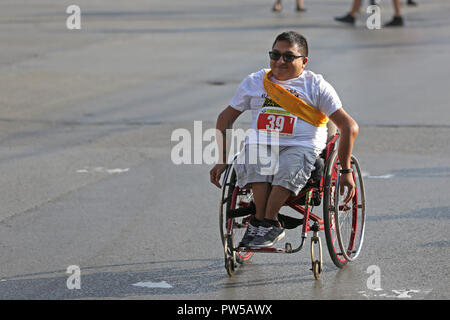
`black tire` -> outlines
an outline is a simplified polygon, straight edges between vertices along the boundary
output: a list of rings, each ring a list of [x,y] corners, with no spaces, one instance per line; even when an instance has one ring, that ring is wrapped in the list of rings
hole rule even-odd
[[[336,216],[337,220],[337,231],[340,248],[345,258],[349,261],[354,261],[360,254],[364,238],[365,228],[365,193],[362,175],[359,163],[356,157],[352,154],[351,161],[353,171],[352,175],[356,186],[356,193],[352,200],[347,205],[339,202],[339,212]],[[338,187],[336,190],[336,196],[339,200],[340,193]]]
[[[336,231],[335,206],[335,194],[337,187],[336,185],[339,167],[338,164],[337,150],[334,150],[326,161],[325,172],[323,183],[324,194],[323,205],[324,228],[327,246],[331,259],[338,268],[344,267],[348,262],[340,250],[339,242]]]
[[[333,262],[337,267],[341,268],[349,262],[355,260],[358,256],[361,250],[364,238],[365,226],[365,193],[363,180],[360,166],[356,157],[352,155],[351,162],[353,170],[352,174],[356,185],[356,193],[354,198],[347,204],[340,202],[339,177],[340,166],[338,160],[336,149],[330,156],[326,168],[324,180],[324,204],[323,209],[326,240],[329,253]]]
[[[235,251],[236,248],[243,236],[246,230],[250,217],[229,218],[227,215],[228,210],[236,209],[240,207],[242,198],[248,197],[251,198],[250,190],[242,190],[236,186],[236,174],[231,164],[226,168],[222,186],[222,196],[220,204],[219,218],[221,239],[224,246],[227,238],[227,230],[231,229],[231,233],[228,236],[228,251],[233,252],[237,263],[243,263],[248,260],[253,256],[254,252],[247,252]],[[249,201],[242,201],[244,203],[250,203],[250,199]]]

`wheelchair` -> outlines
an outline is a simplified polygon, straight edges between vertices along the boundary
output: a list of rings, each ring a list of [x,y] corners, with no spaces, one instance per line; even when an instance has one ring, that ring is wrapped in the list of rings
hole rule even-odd
[[[312,233],[310,250],[312,270],[315,279],[319,280],[323,269],[322,243],[319,233],[324,230],[328,251],[332,261],[338,268],[342,268],[348,263],[354,261],[360,254],[364,238],[365,226],[365,196],[363,179],[359,162],[355,156],[351,156],[352,173],[356,188],[355,196],[346,204],[340,195],[339,178],[340,164],[338,159],[337,144],[340,135],[337,131],[331,138],[323,151],[316,161],[314,169],[307,183],[297,196],[291,196],[282,207],[290,207],[297,217],[278,213],[278,220],[285,229],[301,228],[299,245],[295,246],[288,242],[281,248],[271,247],[265,248],[237,247],[244,234],[251,217],[256,213],[251,186],[240,188],[236,185],[236,174],[232,163],[227,165],[223,178],[219,215],[220,233],[224,252],[225,268],[229,276],[233,275],[238,266],[246,262],[256,253],[285,253],[290,254],[298,252],[302,249],[309,233]],[[313,212],[314,207],[322,205],[322,217]]]

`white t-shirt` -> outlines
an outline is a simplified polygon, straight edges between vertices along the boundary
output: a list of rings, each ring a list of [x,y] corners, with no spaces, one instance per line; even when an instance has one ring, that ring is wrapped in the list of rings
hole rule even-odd
[[[327,116],[329,116],[343,106],[335,90],[320,74],[316,74],[308,70],[304,70],[300,76],[296,78],[284,81],[280,81],[272,77],[270,80],[280,85],[303,101],[319,110]],[[264,144],[275,144],[278,143],[267,139],[267,135],[260,134],[257,129],[257,121],[258,115],[263,107],[269,105],[273,105],[273,101],[268,96],[264,88],[263,81],[264,76],[269,69],[263,69],[247,76],[240,84],[231,100],[229,105],[239,111],[252,110],[252,130],[245,142],[247,144],[259,143]],[[318,155],[326,146],[327,132],[327,127],[316,127],[301,119],[297,118],[293,135],[288,137],[280,136],[278,140],[280,146],[302,146],[314,149]]]

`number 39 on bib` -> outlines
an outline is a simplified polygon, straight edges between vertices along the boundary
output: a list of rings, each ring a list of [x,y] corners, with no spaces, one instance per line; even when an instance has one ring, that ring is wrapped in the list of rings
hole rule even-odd
[[[297,117],[291,114],[282,108],[274,107],[263,107],[258,115],[257,122],[257,129],[268,134],[277,133],[281,136],[294,136],[295,128]]]

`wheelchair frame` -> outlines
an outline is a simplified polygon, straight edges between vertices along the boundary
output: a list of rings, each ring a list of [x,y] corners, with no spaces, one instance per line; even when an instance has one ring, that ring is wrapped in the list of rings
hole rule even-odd
[[[339,163],[336,146],[339,138],[339,132],[330,139],[321,155],[325,162],[324,171],[319,181],[309,181],[297,196],[290,197],[284,205],[303,215],[301,238],[301,242],[295,249],[288,241],[283,248],[274,248],[236,247],[235,240],[237,231],[245,230],[253,213],[248,210],[252,197],[251,188],[239,188],[236,184],[236,178],[232,163],[227,166],[223,179],[219,214],[220,230],[225,259],[225,268],[229,276],[233,275],[238,265],[250,259],[255,252],[272,253],[296,253],[303,248],[308,232],[312,231],[310,253],[313,272],[315,279],[319,279],[323,269],[322,243],[318,232],[324,230],[328,251],[334,264],[339,268],[356,259],[360,252],[364,238],[365,226],[365,196],[363,180],[359,163],[355,156],[351,155],[351,162],[353,170],[353,178],[356,185],[356,193],[352,200],[347,204],[339,202]],[[319,194],[323,209],[323,218],[312,212],[314,207],[312,199],[314,192]],[[249,198],[238,202],[238,196]],[[305,197],[304,205],[299,202]],[[345,222],[351,219],[350,224]],[[318,247],[318,253],[314,248]],[[239,210],[243,211],[236,214]]]

